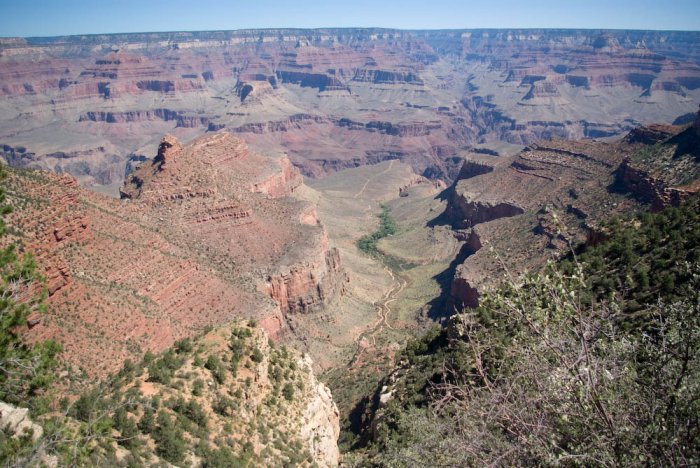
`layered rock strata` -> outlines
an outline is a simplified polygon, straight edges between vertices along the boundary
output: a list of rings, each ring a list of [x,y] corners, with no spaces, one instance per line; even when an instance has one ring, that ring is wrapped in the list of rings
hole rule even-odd
[[[462,172],[466,177],[457,181],[450,189],[446,217],[466,243],[462,253],[463,260],[456,268],[450,291],[451,299],[447,305],[454,309],[477,306],[481,291],[496,283],[506,267],[511,273],[536,268],[552,253],[565,253],[575,243],[585,241],[596,221],[615,213],[633,209],[637,202],[608,191],[615,179],[615,172],[634,149],[634,145],[624,142],[617,143],[552,141],[533,144],[515,156],[503,160],[490,172],[473,176],[468,168]],[[509,258],[508,265],[501,264],[499,258]]]
[[[460,167],[452,161],[471,147],[503,141],[520,146],[551,138],[601,138],[623,133],[642,123],[672,121],[695,110],[700,94],[700,35],[691,32],[547,30],[402,31],[379,29],[318,29],[156,33],[0,40],[0,143],[24,152],[3,151],[4,159],[14,165],[71,173],[84,185],[112,193],[125,176],[125,163],[134,155],[152,155],[164,132],[186,139],[228,128],[265,153],[285,153],[308,176],[318,177],[335,170],[397,158],[410,164],[418,174],[451,183]]]
[[[82,190],[73,178],[40,172],[12,172],[8,184],[8,198],[16,210],[8,220],[13,240],[34,254],[47,280],[51,312],[27,332],[30,339],[57,338],[63,345],[70,362],[95,376],[113,371],[127,358],[136,358],[145,351],[160,351],[180,338],[196,334],[206,327],[225,323],[237,317],[256,317],[274,339],[283,339],[289,332],[284,314],[299,311],[319,311],[342,292],[345,278],[337,253],[329,244],[324,229],[316,219],[314,206],[288,196],[302,183],[298,171],[283,159],[263,156],[250,151],[242,141],[224,132],[204,137],[184,145],[170,135],[162,139],[157,156],[134,171],[122,189],[123,202]],[[280,296],[270,292],[268,278],[283,277],[291,269],[306,278]]]

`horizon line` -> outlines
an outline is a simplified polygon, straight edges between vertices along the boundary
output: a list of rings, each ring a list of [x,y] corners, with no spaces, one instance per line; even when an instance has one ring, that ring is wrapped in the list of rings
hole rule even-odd
[[[200,33],[227,33],[262,31],[318,31],[349,30],[376,30],[402,32],[448,32],[481,31],[504,31],[509,30],[532,31],[590,31],[613,32],[648,32],[671,33],[700,33],[700,29],[695,30],[673,29],[619,28],[589,27],[482,27],[409,29],[378,26],[328,26],[324,27],[264,27],[229,29],[158,30],[150,31],[108,32],[64,34],[50,35],[4,36],[0,35],[0,39],[53,39],[69,37],[130,35],[155,34]]]

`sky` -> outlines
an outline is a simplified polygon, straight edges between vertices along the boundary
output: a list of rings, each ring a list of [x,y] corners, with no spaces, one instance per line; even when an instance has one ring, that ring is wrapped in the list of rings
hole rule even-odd
[[[700,0],[426,0],[344,0],[133,0],[0,0],[0,37],[114,33],[132,32],[221,30],[260,28],[381,27],[405,29],[518,28],[556,28],[700,30]]]

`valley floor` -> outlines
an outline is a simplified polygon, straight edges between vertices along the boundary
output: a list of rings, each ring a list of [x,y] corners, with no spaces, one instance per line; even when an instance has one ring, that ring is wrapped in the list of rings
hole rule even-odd
[[[344,297],[328,311],[328,316],[320,320],[293,319],[298,346],[308,350],[330,388],[344,420],[342,424],[347,431],[353,424],[352,415],[363,397],[371,393],[393,365],[395,352],[402,348],[408,338],[420,335],[433,324],[442,309],[441,299],[445,293],[440,274],[449,268],[461,245],[446,226],[428,227],[429,222],[444,211],[446,202],[438,198],[441,188],[415,174],[409,165],[392,160],[375,165],[344,170],[319,180],[307,180],[301,196],[317,202],[320,220],[327,228],[331,240],[340,251],[343,264],[348,271],[350,279]],[[376,231],[383,206],[397,225],[397,233],[379,240],[376,255],[362,252],[357,245],[358,238]]]

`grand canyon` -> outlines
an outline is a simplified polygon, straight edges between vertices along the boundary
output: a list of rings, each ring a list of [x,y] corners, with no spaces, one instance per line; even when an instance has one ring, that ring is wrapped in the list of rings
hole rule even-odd
[[[473,310],[482,319],[502,281],[547,268],[616,239],[609,219],[618,217],[624,226],[643,226],[631,216],[655,216],[693,205],[700,182],[700,32],[541,29],[408,30],[346,28],[114,34],[0,39],[0,155],[7,169],[4,246],[15,245],[20,256],[32,255],[40,278],[16,293],[21,302],[43,290],[49,312],[31,311],[16,331],[27,347],[54,339],[62,348],[49,411],[60,414],[57,401],[64,398],[67,431],[93,424],[96,411],[111,413],[111,442],[88,442],[79,464],[156,464],[230,466],[229,451],[242,466],[288,463],[303,466],[411,466],[436,447],[426,445],[419,454],[385,442],[420,395],[443,392],[449,370],[432,370],[425,383],[417,356],[454,352],[474,325]],[[194,421],[200,410],[210,417],[205,433],[185,425],[187,449],[166,451],[162,436],[172,415]],[[53,438],[31,438],[42,448],[16,456],[28,463],[64,464],[72,458]],[[169,408],[150,435],[139,423],[141,449],[123,442],[129,421],[146,419],[156,396]],[[17,425],[20,409],[7,404],[0,417]],[[91,399],[108,405],[80,414],[74,409]],[[469,457],[445,461],[446,466],[496,461]],[[423,351],[412,341],[432,333],[444,337],[425,342]],[[472,369],[492,388],[477,355]],[[221,362],[233,362],[233,377],[219,375]],[[637,315],[648,304],[635,296]],[[698,261],[688,244],[687,265]],[[131,408],[120,416],[109,404]],[[204,408],[194,412],[184,399]],[[138,405],[125,395],[139,393]],[[524,453],[504,450],[510,458]]]

